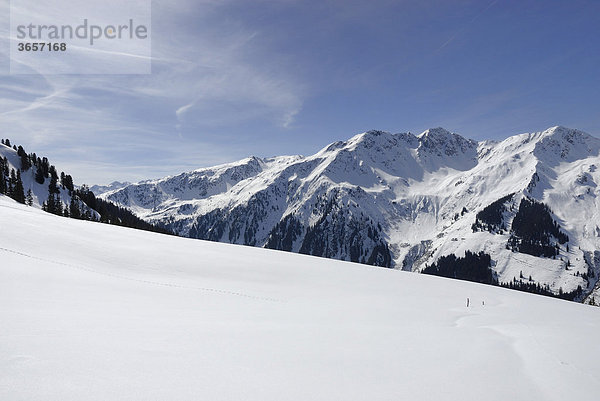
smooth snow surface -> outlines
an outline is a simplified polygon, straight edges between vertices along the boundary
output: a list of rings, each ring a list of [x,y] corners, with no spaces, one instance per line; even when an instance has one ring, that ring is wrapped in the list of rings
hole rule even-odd
[[[0,195],[0,400],[501,400],[597,400],[600,387],[599,308],[465,282],[263,249],[179,238],[57,217],[16,203]],[[472,306],[465,306],[467,296]]]

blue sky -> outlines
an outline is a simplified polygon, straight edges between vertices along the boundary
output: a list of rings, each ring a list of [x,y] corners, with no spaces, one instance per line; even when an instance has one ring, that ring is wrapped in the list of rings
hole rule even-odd
[[[342,140],[369,129],[417,133],[437,125],[472,139],[501,139],[518,133],[542,130],[554,125],[566,125],[600,136],[600,1],[518,1],[498,0],[390,1],[194,0],[152,1],[152,75],[9,75],[6,39],[0,47],[0,135],[50,158],[59,168],[73,175],[78,183],[101,184],[116,180],[136,180],[158,177],[255,155],[263,157],[282,154],[311,154],[333,141]],[[1,1],[0,37],[8,38],[8,1]]]

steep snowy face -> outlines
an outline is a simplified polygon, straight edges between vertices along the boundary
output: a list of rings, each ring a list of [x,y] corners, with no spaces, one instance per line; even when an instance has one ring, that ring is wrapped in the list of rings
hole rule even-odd
[[[442,128],[434,128],[426,131],[418,136],[419,143],[418,152],[419,157],[422,161],[425,164],[433,171],[441,167],[451,167],[458,170],[466,170],[474,167],[477,162],[477,142],[464,138],[457,134],[454,134]]]
[[[34,164],[24,166],[16,149],[0,143],[0,158],[5,159],[7,163],[6,167],[8,173],[12,170],[19,173],[21,179],[24,195],[29,195],[29,201],[32,207],[41,208],[44,203],[48,201],[51,176],[47,168],[50,167],[45,158],[47,175],[43,175],[37,174],[39,170],[43,170],[42,162],[38,167]],[[71,202],[72,196],[72,191],[62,184],[62,179],[59,177],[55,195],[56,199],[66,208]],[[98,213],[86,205],[80,200],[75,200],[81,210],[86,210],[93,216],[98,217]],[[52,166],[54,173],[58,175],[57,170]],[[73,184],[71,179],[71,185]]]
[[[336,183],[346,182],[352,185],[359,185],[365,188],[369,188],[380,183],[381,177],[376,176],[379,170],[387,175],[397,177],[411,177],[417,179],[421,179],[423,175],[423,168],[419,165],[416,155],[418,144],[417,138],[411,134],[401,134],[393,135],[389,133],[380,131],[370,131],[356,136],[345,142],[339,142],[332,144],[308,159],[320,161],[320,166],[314,170],[312,176],[325,175]]]
[[[600,248],[595,221],[600,221],[600,206],[597,202],[600,158],[600,140],[580,131],[561,127],[554,127],[542,132],[517,135],[498,142],[477,142],[437,127],[416,136],[410,133],[393,134],[381,131],[369,131],[329,145],[310,157],[290,156],[268,159],[249,158],[238,162],[133,185],[102,195],[107,199],[132,209],[141,217],[190,237],[279,249],[410,270],[420,270],[447,254],[463,255],[466,250],[491,254],[498,281],[507,282],[526,273],[537,283],[549,284],[554,291],[594,286],[589,273],[600,266],[594,260],[595,250]],[[528,199],[548,206],[553,220],[569,238],[568,246],[552,242],[561,249],[555,259],[519,253],[519,246],[509,246],[509,240],[529,241],[513,233],[512,223],[522,202],[529,203]],[[479,212],[510,194],[511,198],[504,207],[505,230],[473,230]]]
[[[382,176],[394,179],[422,181],[425,175],[436,172],[441,169],[467,170],[475,166],[477,159],[477,142],[469,140],[440,128],[425,131],[419,137],[409,133],[392,134],[381,131],[370,131],[356,136],[345,142],[337,142],[325,148],[312,158],[321,158],[328,164],[323,172],[335,182],[345,181],[367,188],[386,182]]]
[[[193,201],[212,198],[231,191],[235,192],[240,183],[273,167],[277,168],[295,160],[299,157],[283,157],[263,160],[255,157],[251,157],[234,163],[226,164],[210,168],[205,168],[157,180],[150,180],[134,184],[103,194],[104,198],[113,202],[130,208],[143,216],[165,209],[186,205],[179,212],[189,214],[195,207]]]
[[[562,162],[572,162],[592,156],[598,156],[600,149],[600,139],[591,136],[583,131],[557,126],[549,129],[536,136],[537,141],[534,152],[537,158],[547,163],[552,166]]]

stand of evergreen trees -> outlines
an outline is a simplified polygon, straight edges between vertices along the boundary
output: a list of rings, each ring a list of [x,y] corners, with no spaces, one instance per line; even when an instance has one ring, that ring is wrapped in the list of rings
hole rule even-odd
[[[498,232],[501,233],[507,229],[503,216],[506,209],[504,205],[513,198],[514,194],[511,194],[497,200],[484,208],[484,209],[477,213],[475,222],[472,226],[473,232],[482,231],[486,231],[494,233]]]
[[[556,257],[559,253],[559,244],[564,244],[570,240],[567,235],[560,231],[560,227],[552,218],[551,211],[547,205],[525,197],[521,201],[518,211],[512,223],[512,231],[507,246],[511,250],[536,256],[551,257]]]
[[[136,216],[129,210],[118,206],[112,203],[96,197],[92,191],[84,184],[82,187],[75,190],[74,197],[80,200],[93,210],[97,211],[100,217],[98,221],[105,223],[155,232],[166,234],[173,234],[172,232],[164,228],[156,226],[141,219]],[[75,207],[70,214],[77,213],[77,202],[74,202]]]
[[[427,274],[470,281],[493,285],[498,285],[498,281],[495,273],[491,268],[491,256],[483,252],[475,253],[466,250],[464,257],[457,257],[453,254],[440,257],[437,262],[425,268],[422,273]]]
[[[557,298],[571,301],[575,301],[576,299],[580,298],[583,293],[583,289],[579,285],[575,290],[568,292],[564,292],[560,287],[558,294],[554,294],[550,289],[550,287],[546,284],[542,285],[529,281],[524,281],[515,277],[512,282],[505,283],[501,283],[500,286],[507,288],[525,292]]]
[[[21,177],[21,173],[20,170],[15,171],[14,167],[9,169],[9,164],[6,157],[0,157],[0,194],[8,196],[18,202],[24,204],[26,203],[26,197]]]
[[[583,288],[579,286],[574,290],[569,292],[565,292],[560,288],[558,294],[554,294],[547,284],[541,285],[532,281],[530,277],[528,281],[521,276],[519,279],[515,278],[511,281],[507,283],[500,283],[497,278],[496,274],[491,268],[491,259],[490,255],[483,252],[475,253],[466,250],[464,257],[458,257],[453,254],[440,257],[437,262],[425,268],[422,273],[444,277],[458,279],[492,285],[530,293],[558,298],[571,301],[576,301],[580,299],[583,294]]]
[[[2,139],[1,143],[6,146],[11,147],[16,151],[21,163],[20,169],[9,168],[8,159],[0,157],[0,194],[6,195],[21,203],[33,206],[33,195],[30,188],[25,194],[21,177],[21,171],[25,172],[32,168],[35,168],[34,179],[38,184],[43,185],[48,179],[48,198],[41,205],[44,211],[61,216],[85,220],[94,221],[167,234],[173,234],[171,231],[148,223],[140,219],[128,210],[98,198],[84,185],[76,190],[71,176],[63,172],[59,175],[54,165],[51,165],[46,157],[40,158],[35,153],[29,154],[20,146],[12,145],[9,139]],[[64,204],[61,195],[61,189],[67,191],[70,198],[69,206]]]

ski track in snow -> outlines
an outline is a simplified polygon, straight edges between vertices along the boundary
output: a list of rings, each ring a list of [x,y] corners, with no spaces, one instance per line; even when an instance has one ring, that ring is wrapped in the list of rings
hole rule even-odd
[[[213,293],[230,295],[259,300],[273,302],[285,302],[280,299],[254,296],[239,292],[235,292],[221,289],[201,287],[188,286],[171,283],[167,283],[128,277],[112,273],[98,271],[92,268],[75,265],[30,255],[25,253],[1,247],[0,246],[0,251],[7,252],[33,259],[79,270],[93,273],[109,277],[152,285],[190,290],[204,291]]]

